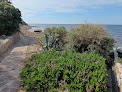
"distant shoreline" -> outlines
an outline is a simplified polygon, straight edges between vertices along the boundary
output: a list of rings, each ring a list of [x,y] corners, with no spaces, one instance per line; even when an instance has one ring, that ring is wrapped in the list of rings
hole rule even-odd
[[[103,26],[107,32],[109,32],[111,36],[115,39],[117,43],[115,43],[115,46],[118,47],[122,47],[122,25],[103,25]],[[74,28],[78,26],[80,24],[71,24],[71,25],[69,24],[36,24],[38,25],[34,24],[28,24],[34,28],[29,30],[32,32],[34,31],[32,30],[41,29],[43,32],[44,30],[44,29],[48,27],[52,27],[56,26],[57,27],[62,26],[67,27],[65,28],[69,31],[72,25],[72,27]]]
[[[52,24],[48,23],[50,24],[46,23],[27,23],[30,25],[81,25],[79,24]],[[113,25],[118,26],[122,26],[122,24],[94,24],[97,25],[110,25],[115,26]],[[88,24],[90,24],[89,22]],[[92,24],[92,23],[91,22],[91,24]]]

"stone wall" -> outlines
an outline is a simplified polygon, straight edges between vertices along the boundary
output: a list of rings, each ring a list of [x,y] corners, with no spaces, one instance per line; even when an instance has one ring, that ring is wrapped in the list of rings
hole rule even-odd
[[[6,52],[11,46],[20,40],[19,32],[14,33],[12,36],[10,36],[3,41],[0,45],[0,56]]]
[[[21,33],[25,36],[27,36],[35,38],[40,38],[41,37],[41,33],[37,32],[32,32],[26,31],[31,28],[31,26],[23,25],[25,26],[21,26],[20,29]]]
[[[115,63],[115,66],[114,66],[117,79],[118,84],[120,91],[121,92],[122,92],[122,64],[118,63]]]

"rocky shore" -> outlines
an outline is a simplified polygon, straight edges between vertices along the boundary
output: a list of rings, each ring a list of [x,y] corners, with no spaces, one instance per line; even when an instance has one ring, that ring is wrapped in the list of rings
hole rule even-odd
[[[23,25],[22,27],[21,25],[20,31],[23,35],[35,38],[40,38],[41,37],[41,33],[37,32],[32,32],[26,31],[31,28],[33,27],[28,25]]]

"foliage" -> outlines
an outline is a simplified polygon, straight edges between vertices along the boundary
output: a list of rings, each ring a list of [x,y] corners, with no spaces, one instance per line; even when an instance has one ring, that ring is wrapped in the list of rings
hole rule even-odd
[[[9,2],[9,0],[0,0],[0,2]]]
[[[84,54],[68,51],[58,51],[52,50],[48,52],[44,52],[37,54],[36,54],[29,58],[27,65],[26,63],[26,67],[20,74],[22,82],[21,83],[21,88],[25,89],[28,92],[34,91],[39,92],[41,92],[47,90],[50,92],[58,92],[59,90],[63,90],[67,89],[71,92],[85,92],[89,90],[91,90],[91,92],[106,92],[106,85],[107,79],[106,81],[106,76],[108,76],[106,67],[105,62],[104,64],[105,59],[96,54],[92,53],[88,54],[89,53],[82,53]]]
[[[47,51],[54,47],[56,47],[56,39],[54,34],[52,35],[51,36],[51,31],[49,35],[47,34],[45,34],[45,42],[41,40],[43,39],[39,39],[38,41],[41,45],[45,52],[46,49]]]
[[[93,25],[83,24],[76,28],[71,28],[69,33],[68,33],[66,41],[68,42],[67,46],[65,46],[69,48],[73,48],[77,51],[80,52],[89,51],[93,51],[97,53],[98,54],[99,54],[107,59],[107,62],[106,63],[111,65],[111,62],[112,60],[109,55],[110,55],[111,51],[112,49],[113,51],[113,46],[115,41],[114,40],[112,37],[108,36],[108,35],[107,31],[106,33],[103,27],[99,25]]]
[[[122,53],[118,52],[118,57],[122,58]]]
[[[117,62],[122,64],[122,53],[118,52],[118,57],[116,61]]]
[[[13,6],[5,2],[0,2],[0,35],[10,35],[15,32],[19,30],[19,24],[21,21],[21,11],[20,13],[19,9],[17,9]]]
[[[66,43],[64,39],[65,39],[67,32],[66,28],[64,27],[59,26],[61,27],[56,28],[58,27],[47,28],[45,29],[43,34],[45,34],[49,35],[51,32],[51,34],[56,36],[56,42],[58,46],[56,47],[59,47],[61,49],[64,47],[65,43]]]

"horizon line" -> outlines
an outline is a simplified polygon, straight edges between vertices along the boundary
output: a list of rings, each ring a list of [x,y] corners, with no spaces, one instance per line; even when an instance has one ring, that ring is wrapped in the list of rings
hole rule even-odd
[[[72,25],[77,24],[75,25],[85,24],[85,23],[73,23],[75,24],[71,23],[26,23],[29,24],[53,24],[57,25],[55,24],[59,25],[57,24],[64,25],[69,24],[71,25],[74,24]],[[103,25],[122,25],[122,24],[103,24],[91,23],[87,23],[86,24],[90,24]]]

